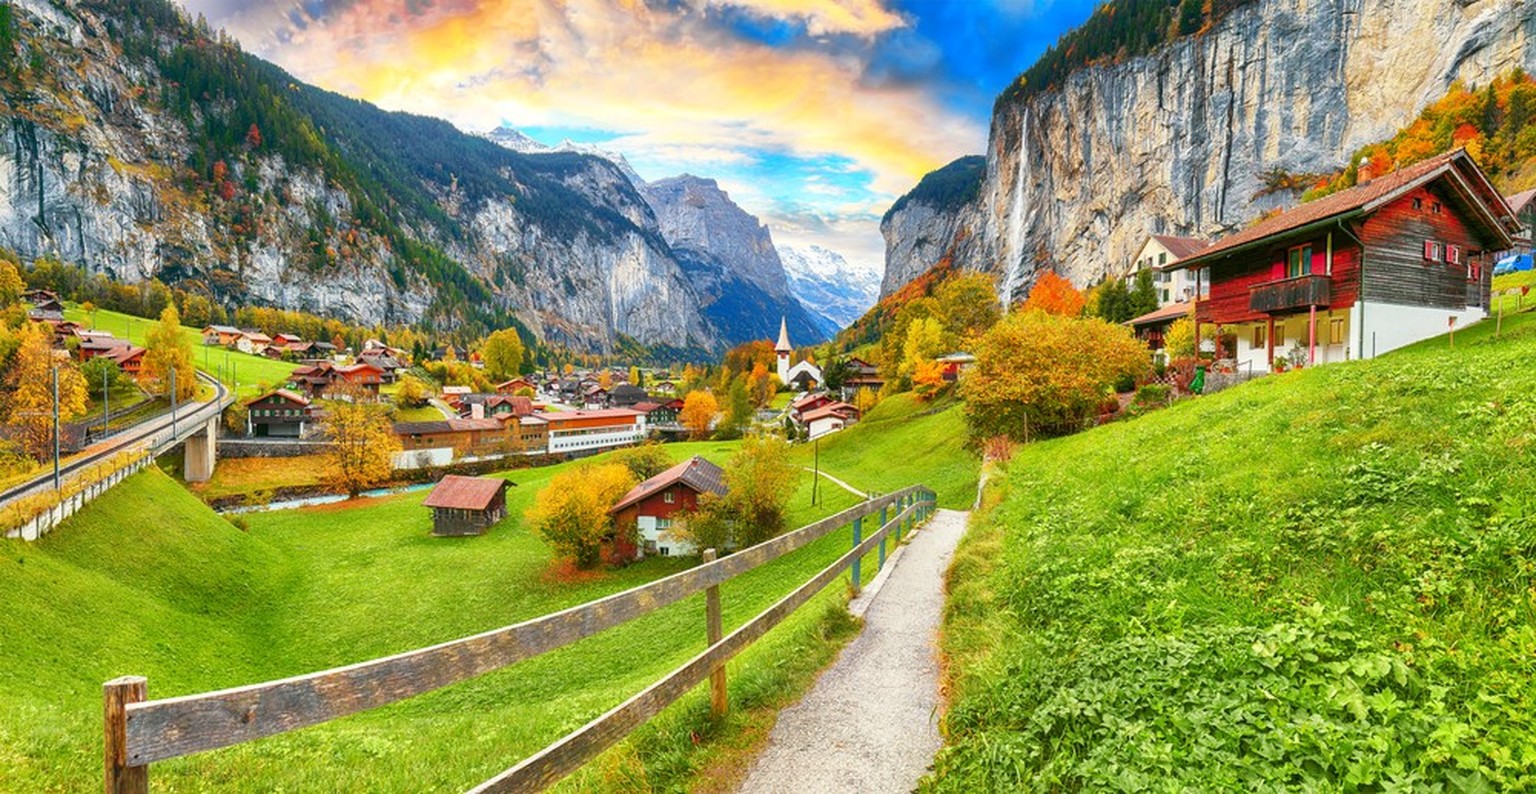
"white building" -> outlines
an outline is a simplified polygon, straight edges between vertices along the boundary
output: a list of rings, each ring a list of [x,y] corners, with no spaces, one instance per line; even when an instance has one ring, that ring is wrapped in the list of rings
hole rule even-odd
[[[786,319],[781,316],[781,328],[778,341],[775,347],[777,363],[777,373],[780,383],[787,385],[795,384],[797,378],[801,380],[802,390],[816,387],[822,383],[822,371],[815,364],[804,360],[791,366],[790,361],[793,349],[788,336]],[[806,384],[806,380],[813,383]]]
[[[1209,281],[1202,279],[1203,269],[1186,270],[1169,267],[1195,254],[1210,245],[1201,239],[1161,235],[1150,235],[1139,251],[1127,276],[1127,281],[1133,283],[1141,271],[1150,269],[1160,307],[1189,300],[1198,294],[1203,298],[1209,295]]]

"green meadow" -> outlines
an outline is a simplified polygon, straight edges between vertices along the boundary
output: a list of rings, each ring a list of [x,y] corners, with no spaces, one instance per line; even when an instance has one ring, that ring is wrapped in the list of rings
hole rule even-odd
[[[1022,447],[1002,468],[953,565],[944,640],[955,703],[946,720],[947,745],[924,788],[933,791],[1185,790],[1440,791],[1528,790],[1536,786],[1536,376],[1536,313],[1507,316],[1500,339],[1489,322],[1426,342],[1381,358],[1283,374],[1078,435]]]
[[[509,472],[509,517],[482,538],[432,539],[423,491],[312,508],[245,515],[243,532],[156,469],[141,474],[96,502],[40,542],[0,541],[0,586],[8,605],[0,615],[0,641],[7,664],[0,668],[0,790],[75,791],[100,786],[100,683],[122,674],[146,675],[151,698],[183,695],[313,671],[424,646],[542,615],[674,573],[696,561],[656,557],[620,570],[580,575],[554,563],[546,545],[522,525],[522,512],[562,465]],[[705,647],[702,595],[558,651],[418,698],[300,731],[152,766],[151,778],[161,790],[460,791],[506,768],[633,694]],[[725,721],[710,720],[703,692],[696,691],[563,785],[570,790],[677,790],[730,773],[730,760],[764,734],[774,711],[803,689],[857,627],[844,609],[849,589],[844,576],[730,665],[733,712]],[[727,631],[754,616],[846,550],[850,534],[844,530],[721,586]],[[804,472],[790,508],[794,527],[855,504],[856,496],[824,482],[819,504],[811,505],[811,473]],[[696,453],[723,463],[737,444],[704,442],[666,446],[676,460]],[[852,468],[845,478],[891,489],[873,468]],[[888,431],[920,434],[923,425],[891,426]],[[873,554],[862,569],[866,581],[877,573]]]
[[[296,365],[219,347],[203,345],[200,328],[183,327],[183,334],[192,345],[196,367],[217,376],[222,366],[227,368],[226,383],[239,386],[238,393],[254,397],[262,385],[279,386],[286,381]],[[72,303],[65,311],[66,319],[79,323],[91,330],[106,331],[139,345],[143,344],[148,332],[157,321],[106,310],[84,311]]]

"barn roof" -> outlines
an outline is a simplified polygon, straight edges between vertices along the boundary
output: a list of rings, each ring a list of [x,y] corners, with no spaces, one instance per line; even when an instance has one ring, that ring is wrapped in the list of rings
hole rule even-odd
[[[433,489],[423,504],[428,507],[474,510],[486,510],[497,495],[509,485],[509,481],[497,478],[474,477],[455,475],[446,475]]]
[[[1125,324],[1135,327],[1158,324],[1167,321],[1172,321],[1188,314],[1192,303],[1185,301],[1170,304],[1127,321]]]
[[[824,418],[835,416],[846,419],[851,415],[859,413],[857,407],[844,402],[835,402],[804,413],[800,419],[804,422],[809,423]]]
[[[724,480],[724,472],[719,466],[699,456],[694,456],[637,485],[610,509],[609,513],[616,513],[674,484],[683,484],[699,493],[725,494],[727,489]]]
[[[1209,245],[1208,241],[1196,238],[1160,235],[1151,235],[1176,259],[1183,259],[1201,251]]]

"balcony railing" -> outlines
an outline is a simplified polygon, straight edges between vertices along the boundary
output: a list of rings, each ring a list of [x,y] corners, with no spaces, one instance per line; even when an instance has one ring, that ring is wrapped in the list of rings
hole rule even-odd
[[[1310,274],[1261,284],[1250,288],[1250,310],[1271,313],[1315,306],[1328,306],[1331,302],[1331,280],[1329,276]]]

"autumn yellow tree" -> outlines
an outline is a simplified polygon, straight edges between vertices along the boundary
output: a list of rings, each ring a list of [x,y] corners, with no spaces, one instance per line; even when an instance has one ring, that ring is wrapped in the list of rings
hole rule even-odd
[[[913,392],[919,399],[928,400],[944,389],[947,384],[943,377],[945,368],[943,364],[933,359],[927,359],[917,363],[913,378],[914,387]]]
[[[393,470],[393,456],[402,446],[394,433],[385,408],[378,404],[359,402],[335,402],[328,405],[328,414],[323,424],[329,443],[327,450],[327,480],[334,487],[347,493],[349,497],[357,497],[363,490],[380,485],[389,479]]]
[[[87,404],[88,387],[77,368],[52,348],[52,332],[46,324],[28,323],[14,331],[19,341],[12,366],[4,379],[11,392],[8,402],[8,423],[16,430],[22,445],[28,454],[40,459],[51,453],[53,420],[52,370],[58,369],[59,395],[59,418],[62,423],[84,414]]]
[[[745,548],[776,537],[787,528],[787,504],[796,487],[799,471],[790,458],[790,445],[783,437],[769,434],[747,436],[724,468],[724,479],[727,490],[724,495],[707,494],[701,498],[699,509],[688,521],[688,530],[699,547],[734,545]]]
[[[1038,310],[1051,314],[1069,317],[1076,317],[1082,314],[1085,303],[1082,293],[1075,288],[1071,282],[1052,271],[1046,271],[1036,282],[1022,307],[1024,311]]]
[[[25,285],[16,266],[13,262],[0,258],[0,306],[6,306],[15,304],[19,302],[22,294],[25,290]]]
[[[598,383],[599,387],[605,390],[612,390],[614,383],[614,377],[611,370],[604,370],[598,374]]]
[[[915,383],[920,370],[927,364],[932,364],[935,358],[944,354],[947,340],[942,323],[935,317],[925,317],[914,320],[908,327],[902,350],[902,362],[900,373],[903,378]]]
[[[943,324],[946,333],[961,344],[965,345],[995,324],[1001,316],[1001,307],[993,277],[981,273],[965,272],[953,276],[939,285],[934,294],[937,305],[937,315]]]
[[[684,405],[679,414],[679,420],[689,431],[692,439],[701,440],[709,434],[711,427],[720,414],[719,402],[711,392],[695,390],[685,396]]]
[[[769,372],[767,367],[760,362],[756,362],[747,377],[747,391],[753,405],[759,407],[767,405],[779,386],[777,374]]]
[[[400,377],[395,397],[396,403],[404,407],[417,407],[427,404],[431,396],[431,391],[426,382],[416,375],[406,373]]]
[[[1013,313],[983,336],[975,352],[977,360],[961,385],[973,441],[1002,435],[1021,442],[1046,434],[1066,432],[1087,420],[1120,377],[1143,375],[1150,366],[1145,343],[1135,338],[1127,327],[1097,319],[1064,317],[1039,311]]]
[[[525,519],[559,555],[573,559],[579,568],[595,567],[601,559],[601,543],[615,530],[608,511],[637,482],[629,468],[619,463],[595,464],[588,463],[555,475],[546,487],[536,495],[534,505],[525,512]]]
[[[855,394],[853,404],[859,411],[861,416],[874,408],[879,403],[879,397],[873,390],[868,387],[860,387]]]
[[[524,345],[516,329],[508,328],[489,334],[482,345],[481,352],[485,371],[490,379],[501,381],[514,377],[520,372],[524,359]]]
[[[1190,358],[1194,357],[1196,353],[1195,322],[1190,316],[1184,316],[1174,321],[1164,334],[1165,351],[1171,360]]]
[[[169,396],[171,392],[171,372],[175,373],[175,399],[182,402],[192,399],[196,396],[198,389],[191,344],[181,328],[179,315],[174,305],[168,305],[162,310],[158,323],[151,327],[146,337],[142,374],[146,386],[152,393]]]

